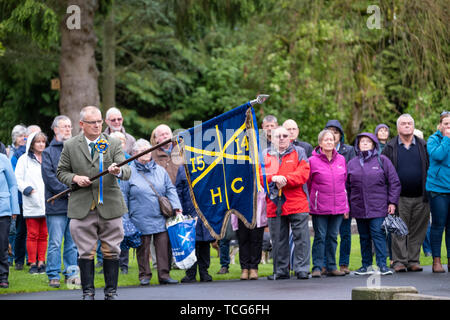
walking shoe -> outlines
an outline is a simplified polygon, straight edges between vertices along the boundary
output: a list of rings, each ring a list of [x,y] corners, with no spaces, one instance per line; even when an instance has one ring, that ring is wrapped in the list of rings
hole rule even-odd
[[[392,275],[393,273],[387,266],[384,266],[380,267],[379,271],[381,274],[382,275]]]
[[[309,277],[308,272],[304,271],[299,271],[301,272],[296,273],[297,279],[304,280],[309,279]]]
[[[357,270],[355,271],[355,275],[366,275],[375,273],[372,271],[374,270],[368,270],[368,268],[367,268],[363,266],[364,267],[361,267]]]
[[[320,278],[322,276],[322,272],[318,269],[314,269],[316,270],[313,270],[312,275],[311,273],[312,278]]]
[[[59,279],[53,279],[49,280],[49,286],[53,288],[58,288],[60,287],[60,283]]]
[[[335,270],[329,271],[327,274],[327,276],[333,276],[331,277],[338,276],[344,276],[346,275],[345,272],[340,271],[336,269]]]
[[[163,279],[159,279],[159,284],[162,285],[167,285],[178,284],[178,280],[173,279],[169,277],[170,278]]]
[[[414,272],[419,272],[423,271],[423,268],[419,265],[421,264],[414,264],[410,266],[406,269],[409,271]]]
[[[146,286],[150,284],[150,279],[146,278],[144,278],[140,280],[140,285],[142,286]]]
[[[193,278],[186,276],[181,279],[181,283],[192,283],[196,282],[195,276],[194,278]]]
[[[249,275],[249,279],[252,280],[257,280],[258,278],[258,270],[256,269],[250,269]]]
[[[228,267],[221,267],[221,269],[216,273],[219,274],[224,274],[229,273]]]
[[[8,281],[0,281],[0,288],[6,289],[9,288],[9,284]]]
[[[393,268],[395,272],[406,272],[407,270],[407,268],[402,264],[401,263],[394,265],[394,267]]]
[[[350,271],[347,265],[341,265],[340,267],[340,271],[345,272],[345,274],[350,274]]]
[[[29,273],[33,275],[39,274],[37,265],[33,264],[35,265],[31,265],[30,270],[29,268]]]
[[[212,277],[207,273],[205,274],[200,274],[200,282],[210,282],[212,281]]]
[[[43,264],[39,266],[38,267],[38,273],[41,274],[45,274],[46,272],[46,266],[47,265]]]
[[[275,275],[270,275],[266,278],[269,280],[283,280],[290,279],[290,275],[276,275],[276,277],[273,276]]]
[[[16,262],[15,266],[15,270],[23,270],[24,267],[23,264],[17,264]]]
[[[240,280],[248,280],[249,278],[249,270],[247,269],[242,269],[241,273]]]

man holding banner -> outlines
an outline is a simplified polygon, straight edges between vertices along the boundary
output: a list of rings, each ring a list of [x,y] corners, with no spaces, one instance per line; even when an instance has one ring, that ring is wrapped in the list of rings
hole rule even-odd
[[[81,189],[71,192],[68,203],[68,216],[70,220],[70,231],[78,250],[79,258],[78,262],[83,293],[83,299],[93,300],[95,292],[94,283],[94,258],[98,240],[101,240],[101,248],[104,258],[103,267],[105,282],[105,299],[114,299],[116,295],[118,278],[120,245],[123,239],[122,215],[128,211],[116,179],[126,180],[130,179],[131,171],[127,164],[119,167],[115,164],[125,161],[120,140],[111,138],[106,134],[101,132],[103,122],[101,112],[97,107],[89,106],[82,109],[79,124],[82,129],[82,133],[66,141],[63,148],[57,170],[57,178],[63,183],[69,186],[76,183]],[[103,171],[104,167],[110,173],[92,182],[89,177]]]
[[[289,132],[283,127],[278,127],[273,131],[271,147],[267,149],[264,159],[269,192],[266,198],[267,204],[267,214],[270,232],[273,244],[274,274],[268,277],[269,280],[289,279],[289,259],[290,255],[289,242],[289,225],[291,228],[295,245],[294,250],[293,268],[298,279],[309,279],[308,273],[310,265],[310,241],[308,224],[309,214],[309,207],[305,182],[308,180],[310,168],[304,149],[291,143]]]

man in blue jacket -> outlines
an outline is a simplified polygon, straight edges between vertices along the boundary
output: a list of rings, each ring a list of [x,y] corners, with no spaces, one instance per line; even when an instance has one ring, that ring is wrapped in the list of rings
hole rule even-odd
[[[46,203],[46,218],[49,237],[48,241],[47,264],[46,272],[49,279],[49,287],[59,288],[60,284],[61,260],[61,253],[62,241],[64,237],[64,243],[63,260],[65,268],[63,272],[66,281],[69,279],[79,285],[79,277],[71,273],[77,270],[77,249],[71,237],[69,226],[69,220],[67,216],[68,197],[64,196],[50,203]],[[54,137],[50,144],[42,153],[42,175],[45,185],[45,200],[67,189],[67,186],[59,181],[56,176],[57,167],[63,147],[64,142],[72,137],[71,129],[72,131],[71,121],[67,116],[59,115],[54,120],[51,127],[54,132]]]

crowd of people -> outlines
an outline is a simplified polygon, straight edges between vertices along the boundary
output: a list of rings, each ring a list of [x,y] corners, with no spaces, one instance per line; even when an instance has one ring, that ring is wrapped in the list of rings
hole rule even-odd
[[[428,232],[434,273],[445,272],[441,260],[442,237],[444,232],[448,259],[450,251],[450,113],[446,110],[440,115],[437,131],[426,141],[416,133],[414,119],[407,113],[397,119],[397,135],[390,139],[390,127],[380,123],[373,132],[363,132],[357,135],[353,146],[346,144],[344,131],[338,119],[328,121],[318,135],[316,147],[299,139],[300,132],[296,121],[289,119],[279,126],[276,116],[267,115],[261,124],[269,148],[261,150],[269,192],[257,192],[257,226],[250,230],[233,214],[230,225],[237,235],[242,280],[256,280],[263,251],[268,250],[264,240],[270,234],[274,272],[268,280],[288,279],[292,269],[298,279],[326,276],[344,276],[350,273],[349,266],[351,247],[351,221],[355,218],[360,240],[361,266],[354,274],[363,275],[372,273],[373,256],[382,276],[396,272],[421,272],[420,251]],[[128,266],[128,250],[120,250],[124,236],[123,219],[129,219],[141,233],[141,244],[136,251],[141,286],[149,285],[152,275],[150,260],[156,268],[159,284],[175,284],[179,282],[170,277],[172,258],[165,217],[161,213],[158,196],[162,195],[168,198],[176,214],[197,217],[184,168],[172,155],[179,152],[175,143],[168,143],[122,167],[117,164],[173,137],[171,128],[163,123],[155,128],[148,140],[135,138],[124,130],[122,113],[115,107],[106,112],[104,125],[101,111],[97,107],[87,106],[80,112],[80,133],[72,138],[72,121],[64,115],[57,116],[51,126],[54,136],[49,144],[46,134],[37,126],[15,125],[10,146],[0,145],[0,288],[8,288],[9,267],[22,271],[26,263],[30,274],[47,274],[50,287],[59,288],[61,281],[60,276],[81,286],[83,299],[94,299],[95,258],[97,249],[101,249],[105,299],[116,298],[119,269],[126,273]],[[196,227],[196,263],[186,271],[182,283],[196,282],[197,270],[201,282],[213,281],[209,273],[211,245],[216,242],[199,218]],[[409,235],[402,237],[384,232],[382,226],[385,216],[396,214],[407,224]],[[221,267],[217,274],[228,274],[230,239],[221,239],[218,243]],[[70,186],[79,188],[51,202],[46,201]],[[103,169],[111,173],[91,181]],[[310,240],[310,219],[314,230],[312,247]],[[79,277],[71,272],[73,266],[79,268]],[[340,236],[339,261],[335,258]]]

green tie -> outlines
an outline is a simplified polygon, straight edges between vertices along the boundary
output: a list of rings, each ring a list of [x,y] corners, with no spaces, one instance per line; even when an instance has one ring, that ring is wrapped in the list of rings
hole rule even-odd
[[[94,157],[95,149],[95,144],[96,143],[93,142],[89,143],[89,145],[91,149],[91,159],[95,158]]]

